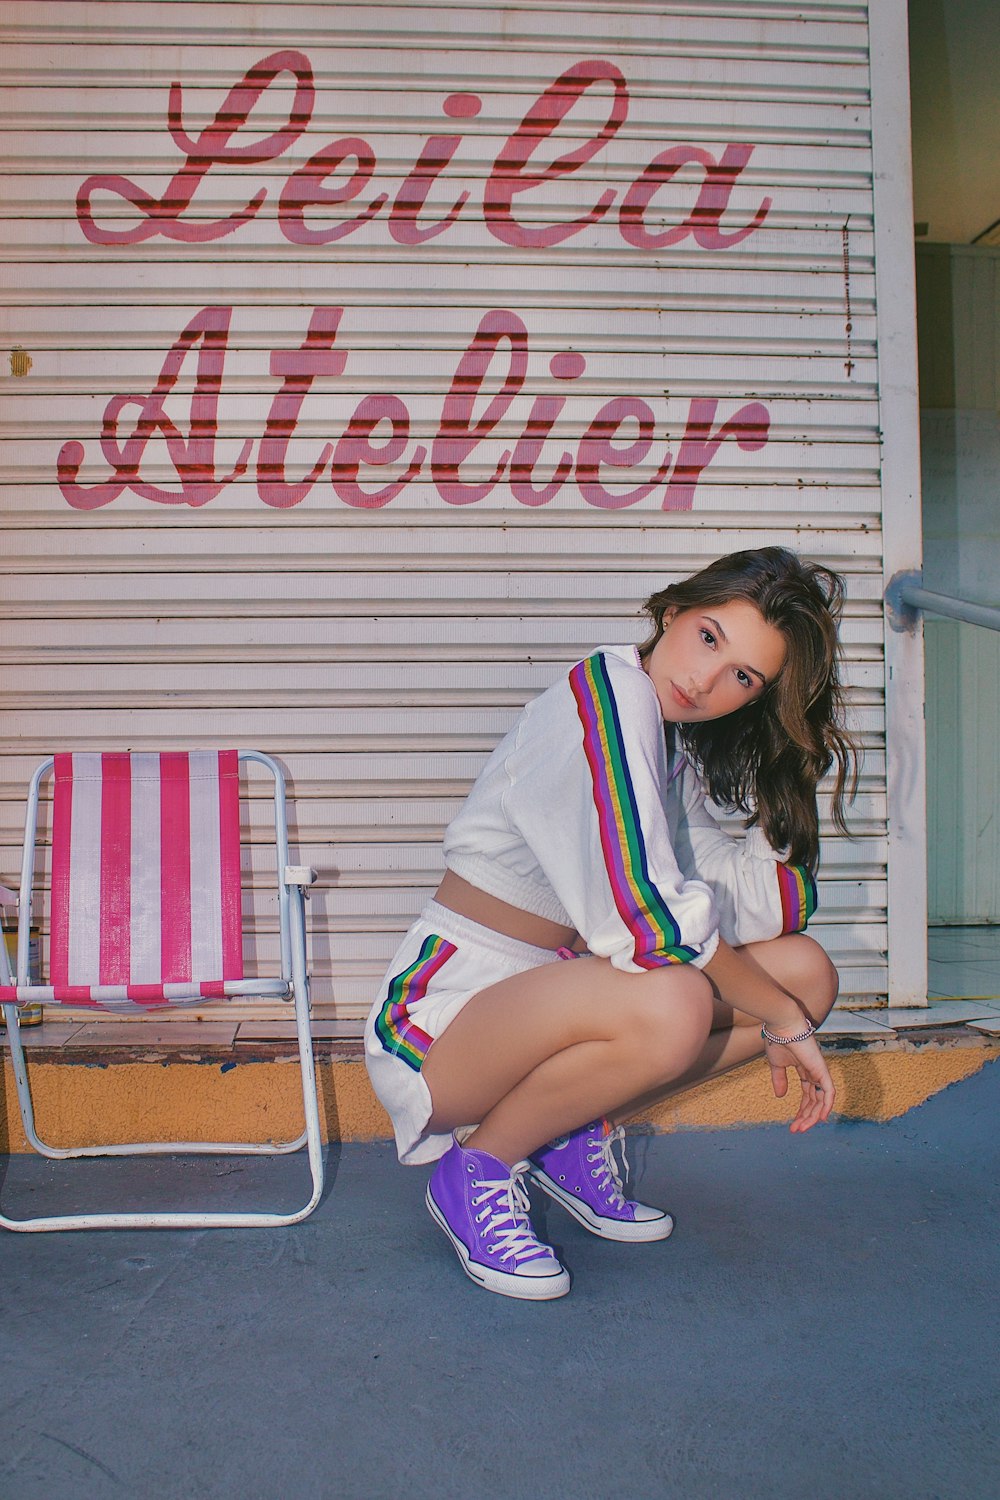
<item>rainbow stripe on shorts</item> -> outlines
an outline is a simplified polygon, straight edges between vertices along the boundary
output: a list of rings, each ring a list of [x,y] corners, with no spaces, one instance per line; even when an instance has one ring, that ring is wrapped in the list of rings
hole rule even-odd
[[[409,1008],[424,997],[432,979],[457,950],[456,945],[435,934],[428,934],[415,961],[390,981],[386,1000],[375,1022],[374,1030],[385,1050],[396,1056],[414,1070],[419,1071],[433,1039],[409,1018]]]

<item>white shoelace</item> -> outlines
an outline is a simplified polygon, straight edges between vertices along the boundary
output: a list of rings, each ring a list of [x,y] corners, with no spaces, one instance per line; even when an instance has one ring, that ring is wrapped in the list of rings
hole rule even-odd
[[[525,1164],[520,1163],[513,1167],[509,1179],[473,1181],[472,1187],[482,1191],[472,1200],[474,1207],[483,1209],[476,1216],[478,1223],[486,1228],[497,1240],[486,1248],[488,1254],[498,1254],[502,1261],[531,1259],[551,1254],[549,1248],[537,1241],[528,1218],[529,1199],[524,1187],[522,1174]]]
[[[624,1186],[628,1179],[629,1169],[624,1142],[624,1129],[617,1125],[607,1135],[599,1138],[590,1138],[589,1144],[597,1147],[596,1152],[587,1154],[587,1162],[599,1164],[591,1174],[601,1191],[606,1194],[608,1202],[617,1209],[625,1206]],[[612,1148],[617,1145],[621,1148],[621,1166],[624,1173],[624,1183]]]

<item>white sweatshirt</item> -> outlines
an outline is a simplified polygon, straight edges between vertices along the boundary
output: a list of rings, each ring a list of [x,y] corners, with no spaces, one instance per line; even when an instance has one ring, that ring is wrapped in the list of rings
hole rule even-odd
[[[606,957],[619,969],[636,972],[668,963],[707,964],[721,936],[734,946],[802,929],[816,906],[815,885],[807,869],[782,863],[755,826],[742,841],[731,838],[709,812],[699,776],[682,756],[668,770],[663,718],[653,685],[641,666],[636,647],[613,646],[587,658],[530,704],[493,754],[444,838],[445,865],[475,886],[516,907],[577,930],[593,954]]]

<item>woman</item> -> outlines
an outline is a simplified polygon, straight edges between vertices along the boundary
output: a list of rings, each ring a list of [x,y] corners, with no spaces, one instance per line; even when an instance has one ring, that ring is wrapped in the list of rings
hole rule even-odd
[[[649,1098],[700,1081],[766,1051],[776,1095],[786,1094],[788,1067],[798,1073],[802,1093],[791,1129],[803,1132],[830,1115],[835,1091],[813,1033],[837,997],[836,971],[820,947],[801,932],[815,905],[818,779],[835,763],[834,814],[839,826],[853,747],[843,727],[835,631],[844,592],[838,576],[779,547],[731,554],[647,601],[653,632],[642,647],[609,647],[584,660],[529,706],[494,753],[444,838],[446,876],[393,959],[366,1028],[366,1056],[373,1085],[391,1115],[402,1162],[437,1161],[426,1200],[469,1276],[486,1289],[521,1298],[548,1299],[569,1291],[569,1273],[531,1230],[524,1178],[529,1177],[596,1235],[629,1242],[666,1238],[673,1226],[668,1213],[625,1199],[612,1149],[621,1134],[604,1117],[625,1118]],[[749,834],[739,842],[717,827],[705,796],[748,815]]]

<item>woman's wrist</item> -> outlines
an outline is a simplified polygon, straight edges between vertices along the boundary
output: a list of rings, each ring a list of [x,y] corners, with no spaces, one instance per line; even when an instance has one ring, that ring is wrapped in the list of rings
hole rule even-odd
[[[813,1035],[817,1029],[816,1025],[810,1020],[800,1019],[805,1021],[799,1030],[791,1034],[780,1034],[776,1032],[765,1023],[761,1028],[761,1035],[764,1040],[775,1045],[791,1045],[805,1041]]]

